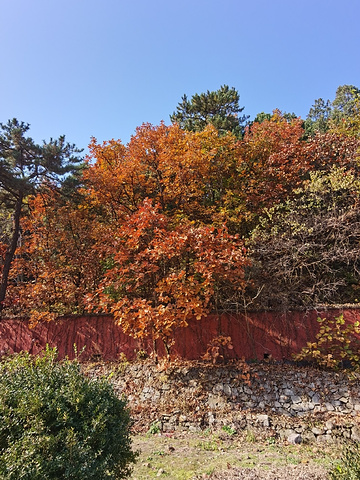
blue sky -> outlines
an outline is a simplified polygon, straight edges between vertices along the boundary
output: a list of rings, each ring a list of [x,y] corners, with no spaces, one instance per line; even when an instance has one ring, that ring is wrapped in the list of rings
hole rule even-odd
[[[360,0],[354,0],[105,0],[0,0],[0,43],[1,47],[0,80],[0,123],[14,117],[31,124],[30,134],[37,142],[64,134],[68,141],[86,150],[90,137],[95,136],[99,142],[113,138],[128,142],[136,127],[147,121],[157,126],[162,119],[169,124],[169,116],[175,109],[183,94],[191,95],[217,89],[224,84],[234,87],[240,92],[240,103],[251,118],[261,111],[270,112],[276,108],[305,117],[316,98],[332,99],[339,85],[352,84],[360,88]]]

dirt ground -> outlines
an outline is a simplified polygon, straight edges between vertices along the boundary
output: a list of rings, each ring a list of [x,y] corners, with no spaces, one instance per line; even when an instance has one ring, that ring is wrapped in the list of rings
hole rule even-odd
[[[291,445],[276,439],[269,438],[264,441],[259,439],[251,432],[246,432],[239,435],[232,431],[217,432],[161,434],[157,432],[134,436],[134,449],[138,450],[140,455],[131,478],[133,480],[141,480],[157,478],[184,480],[230,480],[234,479],[249,480],[328,480],[328,473],[338,459],[342,449],[335,445],[319,445],[309,444]]]

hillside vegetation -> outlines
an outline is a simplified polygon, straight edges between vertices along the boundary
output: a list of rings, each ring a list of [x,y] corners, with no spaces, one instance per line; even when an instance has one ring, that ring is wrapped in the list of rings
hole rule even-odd
[[[210,312],[256,309],[284,309],[359,302],[359,258],[360,222],[359,196],[360,96],[357,87],[346,85],[338,88],[333,102],[317,99],[306,120],[276,110],[271,114],[261,113],[251,122],[241,112],[238,92],[226,86],[188,99],[184,97],[171,118],[174,124],[141,125],[126,146],[116,139],[99,144],[94,137],[90,144],[90,152],[82,164],[75,147],[66,144],[63,137],[40,147],[26,137],[28,126],[15,120],[1,126],[0,138],[1,254],[1,312],[3,316],[28,316],[32,323],[66,314],[111,313],[126,332],[139,339],[150,335],[163,341],[169,351],[175,327],[186,327],[190,318],[203,318]]]

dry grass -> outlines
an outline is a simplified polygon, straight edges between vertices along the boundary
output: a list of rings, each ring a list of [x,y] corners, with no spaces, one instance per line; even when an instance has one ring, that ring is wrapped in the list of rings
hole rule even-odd
[[[216,480],[233,479],[250,479],[323,480],[328,478],[327,474],[333,462],[339,454],[339,448],[334,445],[323,446],[309,445],[290,445],[285,442],[277,441],[271,437],[266,440],[257,440],[250,431],[240,435],[222,431],[215,433],[186,433],[138,435],[134,437],[134,447],[140,451],[140,456],[131,478],[135,480],[142,480],[156,478],[183,480],[198,479],[212,479]]]

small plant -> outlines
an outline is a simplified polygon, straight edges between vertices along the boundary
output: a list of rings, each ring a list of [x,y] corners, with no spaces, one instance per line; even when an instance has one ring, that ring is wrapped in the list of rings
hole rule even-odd
[[[136,352],[136,358],[139,360],[144,360],[148,358],[148,355],[146,351],[142,349],[141,349]]]
[[[254,378],[258,378],[258,376],[256,372],[252,372],[252,370],[247,362],[246,362],[244,356],[242,359],[238,361],[238,366],[239,370],[241,367],[241,373],[238,374],[238,379],[250,386],[251,384],[251,379]]]
[[[81,349],[79,353],[78,348],[75,342],[73,345],[73,346],[75,358],[76,360],[80,360],[79,359],[86,349],[86,345],[84,345]]]
[[[157,434],[161,432],[161,426],[160,422],[153,422],[150,426],[148,432],[148,434],[153,435]]]
[[[122,351],[119,355],[118,360],[121,363],[128,364],[129,362],[125,353],[123,352]]]
[[[116,364],[113,372],[111,373],[117,373],[121,375],[123,375],[126,371],[126,370],[129,365],[129,361],[126,356],[124,352],[121,352],[118,358],[118,362]]]
[[[33,357],[27,353],[18,354],[4,359],[0,364],[0,478],[6,480],[30,479],[34,480],[97,479],[104,478],[116,480],[126,477],[130,472],[130,464],[134,462],[137,456],[131,449],[130,427],[131,421],[125,401],[117,398],[111,385],[104,380],[91,380],[81,374],[78,362],[67,360],[63,362],[57,361],[56,349],[48,349],[42,356]]]
[[[358,321],[346,324],[342,314],[334,319],[319,318],[317,319],[320,324],[320,328],[319,332],[316,336],[316,342],[308,343],[299,354],[293,356],[296,361],[306,361],[313,362],[320,367],[333,370],[337,370],[344,366],[349,366],[356,370],[360,370],[360,338],[357,336],[360,335],[360,324]]]
[[[233,349],[232,341],[231,336],[227,337],[220,335],[210,341],[206,352],[201,359],[208,361],[212,361],[213,364],[219,363],[220,361],[224,361],[226,357],[226,349],[231,350]]]
[[[227,425],[224,425],[222,428],[222,430],[228,434],[228,435],[232,436],[236,434],[238,432],[235,429]]]
[[[339,463],[334,466],[332,471],[329,472],[330,480],[358,480],[360,477],[360,448],[358,443],[353,442],[345,446]]]
[[[165,452],[161,450],[153,452],[153,455],[158,456],[164,456],[165,454]]]
[[[253,431],[251,430],[246,430],[246,433],[245,438],[246,442],[251,443],[255,443],[256,441],[256,437]]]
[[[215,451],[219,450],[219,446],[218,442],[214,439],[207,441],[201,441],[198,443],[198,447],[201,449],[205,451]]]

